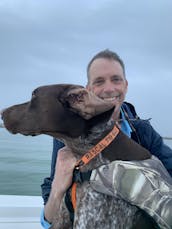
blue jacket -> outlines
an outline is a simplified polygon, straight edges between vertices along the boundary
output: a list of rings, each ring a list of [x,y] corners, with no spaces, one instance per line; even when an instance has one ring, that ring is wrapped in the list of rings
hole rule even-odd
[[[172,150],[168,146],[164,144],[162,137],[154,130],[149,121],[139,119],[137,115],[133,106],[134,105],[128,104],[130,103],[125,102],[122,107],[125,112],[130,119],[135,119],[131,121],[130,121],[132,128],[133,132],[132,130],[131,138],[144,147],[148,150],[150,151],[150,153],[154,155],[160,159],[168,171],[171,176],[172,176]],[[42,196],[44,200],[45,205],[47,201],[50,193],[51,188],[51,184],[54,177],[56,158],[57,158],[58,150],[64,146],[64,144],[58,140],[57,139],[53,139],[53,149],[51,166],[51,170],[50,177],[44,178],[44,182],[41,186],[42,190]]]

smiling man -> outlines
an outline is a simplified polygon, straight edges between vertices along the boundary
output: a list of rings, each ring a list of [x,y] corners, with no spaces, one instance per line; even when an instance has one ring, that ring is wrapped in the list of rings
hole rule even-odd
[[[91,60],[87,68],[87,74],[88,80],[87,89],[91,91],[101,98],[108,102],[109,101],[114,101],[115,108],[115,112],[114,113],[116,117],[113,118],[118,118],[120,114],[120,109],[125,98],[126,92],[127,94],[128,82],[125,76],[125,70],[124,65],[122,61],[117,54],[109,52],[110,51],[106,51],[98,54]]]
[[[92,92],[105,101],[113,101],[115,106],[113,117],[118,123],[121,130],[128,136],[148,150],[153,155],[159,158],[162,162],[171,176],[172,176],[172,151],[169,147],[165,145],[161,137],[153,128],[148,121],[140,120],[135,112],[135,108],[130,103],[124,102],[126,93],[127,93],[128,83],[125,74],[125,70],[124,63],[117,54],[109,50],[104,50],[95,55],[88,65],[87,70],[87,74],[88,80],[87,89]],[[61,202],[72,181],[72,174],[76,161],[69,149],[63,146],[65,145],[54,138],[54,145],[52,158],[51,173],[49,178],[45,178],[44,182],[42,185],[42,192],[45,206],[43,211],[41,220],[44,228],[50,228],[54,221],[58,211],[59,211]],[[90,112],[89,119],[93,115]],[[84,114],[80,114],[85,118],[89,117],[84,117]],[[90,177],[90,172],[87,178]]]

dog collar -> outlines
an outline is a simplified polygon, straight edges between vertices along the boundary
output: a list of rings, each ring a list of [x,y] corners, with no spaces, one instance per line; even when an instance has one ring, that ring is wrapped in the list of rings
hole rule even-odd
[[[92,148],[76,163],[74,171],[79,170],[81,166],[82,167],[87,164],[100,153],[115,139],[119,132],[119,128],[115,125],[111,131],[98,143]],[[73,182],[71,190],[71,200],[73,207],[74,211],[76,207],[76,187],[77,183],[75,182]]]
[[[92,148],[77,162],[75,166],[75,169],[78,169],[83,166],[87,164],[100,153],[115,139],[119,132],[119,128],[115,125],[111,131],[98,143]]]

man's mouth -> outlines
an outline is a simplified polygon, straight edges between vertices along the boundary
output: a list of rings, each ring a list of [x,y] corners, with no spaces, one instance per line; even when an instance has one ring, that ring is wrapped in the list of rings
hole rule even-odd
[[[108,97],[102,97],[103,100],[108,101],[112,101],[116,100],[120,98],[120,95],[116,95],[118,96]]]

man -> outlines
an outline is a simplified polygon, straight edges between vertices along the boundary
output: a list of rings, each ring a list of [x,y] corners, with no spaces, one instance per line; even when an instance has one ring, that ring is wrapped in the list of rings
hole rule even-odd
[[[149,122],[143,122],[139,119],[131,121],[128,120],[137,118],[134,107],[130,104],[124,102],[128,87],[128,83],[125,74],[125,70],[124,63],[117,54],[108,50],[105,50],[95,55],[88,65],[87,70],[88,81],[87,88],[89,90],[105,101],[113,101],[115,106],[114,119],[116,120],[120,118],[123,120],[118,124],[123,132],[137,142],[150,151],[154,155],[158,157],[162,162],[172,177],[172,150],[164,144],[159,134],[154,131]],[[45,204],[44,210],[42,213],[42,224],[45,228],[49,228],[60,208],[60,204],[64,195],[65,195],[66,191],[70,186],[72,181],[72,175],[76,160],[73,156],[71,151],[60,142],[54,139],[54,146],[52,158],[51,174],[50,178],[46,178],[42,187],[42,193]],[[57,155],[57,150],[58,152],[58,158]]]

